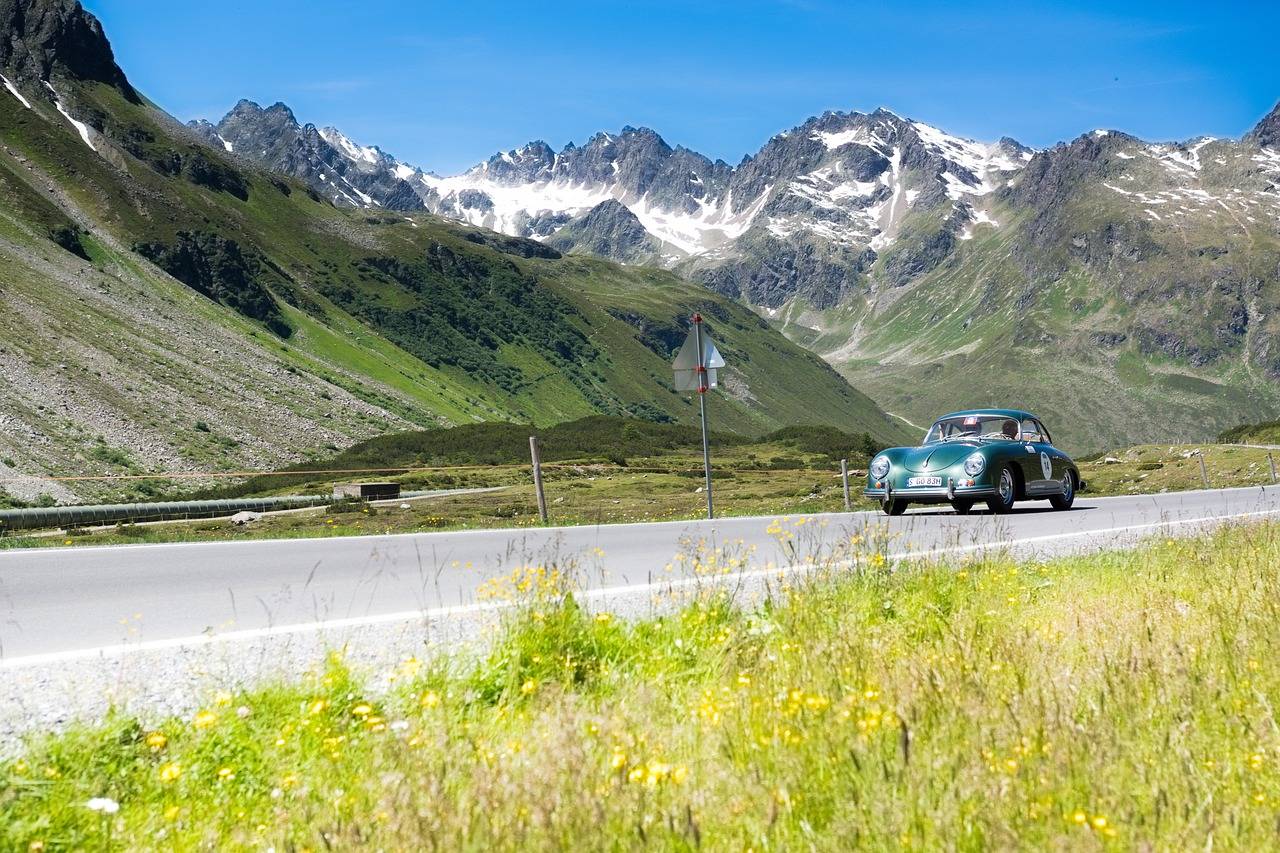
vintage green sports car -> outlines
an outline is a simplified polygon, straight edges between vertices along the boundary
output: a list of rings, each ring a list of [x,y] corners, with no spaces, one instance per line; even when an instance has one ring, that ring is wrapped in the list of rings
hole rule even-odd
[[[888,515],[901,515],[910,503],[933,504],[949,502],[957,513],[966,514],[981,499],[993,513],[1007,513],[1017,500],[1048,499],[1056,509],[1070,509],[1076,493],[1086,488],[1076,464],[1067,455],[1053,446],[1051,436],[1036,416],[1020,410],[982,409],[952,413],[937,419],[918,447],[894,447],[877,454],[869,465],[866,495],[879,501]]]

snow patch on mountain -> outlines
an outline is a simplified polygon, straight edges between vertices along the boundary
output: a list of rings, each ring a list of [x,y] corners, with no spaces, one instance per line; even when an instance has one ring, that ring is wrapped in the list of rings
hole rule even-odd
[[[379,150],[373,146],[363,147],[356,144],[336,129],[329,126],[319,131],[321,138],[327,142],[349,159],[356,162],[364,162],[372,165],[379,163]]]
[[[768,197],[768,190],[742,211],[734,211],[730,196],[719,203],[696,199],[693,212],[673,210],[654,202],[647,194],[635,199],[616,185],[581,183],[559,180],[530,183],[505,183],[486,177],[489,168],[481,165],[461,175],[445,178],[419,173],[417,181],[439,195],[441,211],[469,224],[519,236],[548,237],[553,231],[528,234],[529,222],[542,217],[576,217],[611,199],[621,202],[633,213],[650,234],[684,254],[695,254],[738,237],[748,228]],[[516,162],[517,158],[508,153],[502,156],[505,162]]]
[[[0,75],[0,79],[11,94],[21,102],[26,109],[32,109],[31,104],[21,93],[7,77]]]
[[[889,244],[891,234],[901,217],[901,212],[909,205],[899,205],[907,199],[902,179],[902,152],[900,146],[895,146],[890,157],[890,170],[881,174],[881,179],[892,191],[890,199],[873,211],[876,218],[879,231],[869,242],[870,248],[877,251]]]
[[[55,106],[58,112],[64,116],[78,132],[85,144],[92,150],[97,152],[97,149],[92,139],[89,126],[85,123],[77,120],[71,115],[63,104],[58,94],[52,85],[46,80],[45,85],[54,97]]]
[[[854,143],[866,145],[880,150],[886,147],[887,143],[876,134],[863,127],[855,128],[833,132],[819,132],[814,134],[813,138],[823,143],[828,150],[834,150]]]
[[[971,220],[964,230],[958,235],[958,239],[963,240],[969,240],[973,238],[975,226],[983,224],[998,228],[1000,224],[985,211],[979,209],[975,209],[972,214]]]
[[[946,183],[946,194],[955,201],[967,195],[983,196],[999,188],[1007,173],[1019,171],[1032,156],[1030,152],[1023,152],[1016,157],[1012,156],[1001,143],[988,144],[953,136],[921,122],[911,122],[927,149],[950,162],[942,177]],[[959,167],[953,171],[949,164]]]

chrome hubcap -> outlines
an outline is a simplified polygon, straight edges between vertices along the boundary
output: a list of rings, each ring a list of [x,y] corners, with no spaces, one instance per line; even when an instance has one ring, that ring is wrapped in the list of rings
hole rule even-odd
[[[1008,470],[1002,471],[999,486],[999,493],[1003,503],[1008,503],[1012,500],[1013,486],[1012,478]]]
[[[1074,485],[1073,484],[1073,479],[1069,472],[1064,476],[1063,483],[1064,496],[1068,499],[1072,497]]]

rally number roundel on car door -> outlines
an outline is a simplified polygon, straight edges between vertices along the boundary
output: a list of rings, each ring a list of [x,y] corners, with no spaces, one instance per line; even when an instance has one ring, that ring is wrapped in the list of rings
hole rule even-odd
[[[1052,478],[1052,464],[1049,455],[1045,452],[1040,452],[1040,461],[1044,479],[1048,480]]]

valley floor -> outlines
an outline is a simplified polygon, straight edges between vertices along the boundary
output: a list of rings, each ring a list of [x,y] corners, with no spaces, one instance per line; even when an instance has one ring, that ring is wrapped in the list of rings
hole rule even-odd
[[[30,742],[21,757],[0,763],[0,838],[5,849],[534,849],[652,847],[667,849],[912,848],[1267,848],[1280,818],[1280,728],[1271,699],[1279,690],[1280,524],[1231,526],[1197,538],[1151,542],[1135,550],[1040,561],[996,556],[910,567],[885,563],[883,543],[850,541],[838,557],[855,561],[837,570],[834,553],[813,555],[816,571],[771,588],[764,599],[735,602],[713,586],[694,593],[665,614],[633,621],[576,604],[577,579],[534,567],[494,586],[493,595],[517,601],[483,652],[425,659],[410,656],[376,673],[349,667],[341,659],[272,688],[211,693],[196,712],[145,724],[127,715]]]
[[[508,465],[414,474],[399,477],[406,489],[471,487],[495,490],[367,507],[355,505],[271,514],[247,526],[234,526],[224,519],[112,527],[94,530],[0,537],[0,548],[320,537],[539,526],[538,510],[528,466]],[[682,452],[629,461],[626,467],[594,461],[546,466],[546,489],[551,522],[559,526],[698,519],[706,516],[700,454]],[[717,516],[806,514],[839,511],[844,507],[839,468],[830,459],[778,445],[745,445],[716,453],[714,487]],[[1203,488],[1198,453],[1203,451],[1210,485],[1215,488],[1272,484],[1269,453],[1280,466],[1280,451],[1236,445],[1143,445],[1080,463],[1091,496],[1146,494]],[[861,496],[864,474],[850,472],[852,508],[869,509],[875,505]],[[323,493],[332,487],[327,481],[289,488],[290,493]]]

